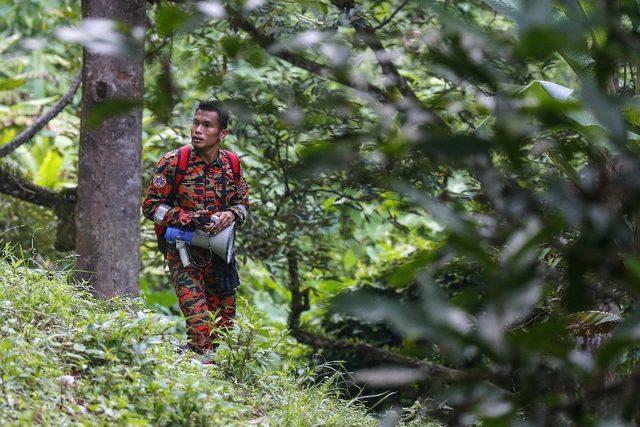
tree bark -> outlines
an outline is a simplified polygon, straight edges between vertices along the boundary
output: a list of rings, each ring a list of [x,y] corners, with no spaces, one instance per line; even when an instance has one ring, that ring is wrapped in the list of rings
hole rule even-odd
[[[143,47],[129,56],[115,56],[96,53],[85,49],[83,55],[83,84],[76,219],[76,246],[79,257],[77,279],[89,281],[98,296],[108,298],[113,296],[137,293],[140,267],[139,246],[140,242],[141,146],[143,79]],[[82,0],[83,18],[104,18],[118,21],[132,28],[145,28],[145,0]],[[107,118],[95,127],[90,126],[89,116],[93,108],[102,103],[123,100],[133,101],[138,107],[125,111],[114,117]]]

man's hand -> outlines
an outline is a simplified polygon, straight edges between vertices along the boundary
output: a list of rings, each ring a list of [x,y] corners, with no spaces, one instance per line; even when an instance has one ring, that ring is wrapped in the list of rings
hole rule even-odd
[[[196,225],[196,227],[202,230],[205,230],[205,228],[211,221],[210,217],[212,213],[210,211],[200,209],[202,210],[197,210],[194,214],[192,218]]]
[[[218,220],[214,223],[208,225],[204,227],[204,231],[211,233],[216,233],[229,226],[235,221],[235,217],[233,213],[229,211],[225,211],[221,212],[218,212],[214,215],[218,216]]]

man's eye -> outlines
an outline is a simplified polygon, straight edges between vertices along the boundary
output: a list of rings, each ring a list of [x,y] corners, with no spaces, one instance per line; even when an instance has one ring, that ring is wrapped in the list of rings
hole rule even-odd
[[[192,123],[193,125],[197,125],[198,124],[197,120],[193,120]]]

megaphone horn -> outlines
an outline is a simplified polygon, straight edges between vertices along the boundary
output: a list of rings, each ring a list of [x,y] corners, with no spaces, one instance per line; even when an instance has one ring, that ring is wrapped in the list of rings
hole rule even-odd
[[[209,249],[228,263],[230,263],[233,257],[234,251],[234,241],[235,223],[232,223],[231,225],[215,234],[211,234],[209,238]]]

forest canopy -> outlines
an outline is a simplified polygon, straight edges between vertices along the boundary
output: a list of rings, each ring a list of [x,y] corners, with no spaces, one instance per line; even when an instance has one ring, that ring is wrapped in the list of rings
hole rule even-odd
[[[0,121],[0,239],[20,246],[31,268],[65,271],[75,269],[76,203],[80,133],[136,111],[141,112],[141,189],[149,185],[159,156],[189,142],[189,125],[199,100],[216,99],[232,113],[226,147],[239,154],[250,191],[251,217],[236,238],[243,297],[262,314],[264,324],[289,334],[299,343],[285,346],[280,356],[290,363],[308,367],[322,360],[342,361],[353,377],[342,393],[390,393],[384,404],[371,397],[370,404],[403,406],[405,417],[462,425],[479,421],[491,425],[595,425],[606,420],[632,425],[640,421],[638,366],[640,256],[638,202],[640,194],[640,6],[634,0],[468,0],[150,1],[143,4],[146,26],[140,27],[100,17],[86,17],[77,2],[65,0],[0,2]],[[81,72],[84,57],[143,58],[144,88],[140,98],[117,96],[81,112],[81,87],[100,93]],[[176,298],[157,251],[151,222],[142,222],[140,288],[149,308],[178,316]],[[143,193],[128,195],[139,203]]]

